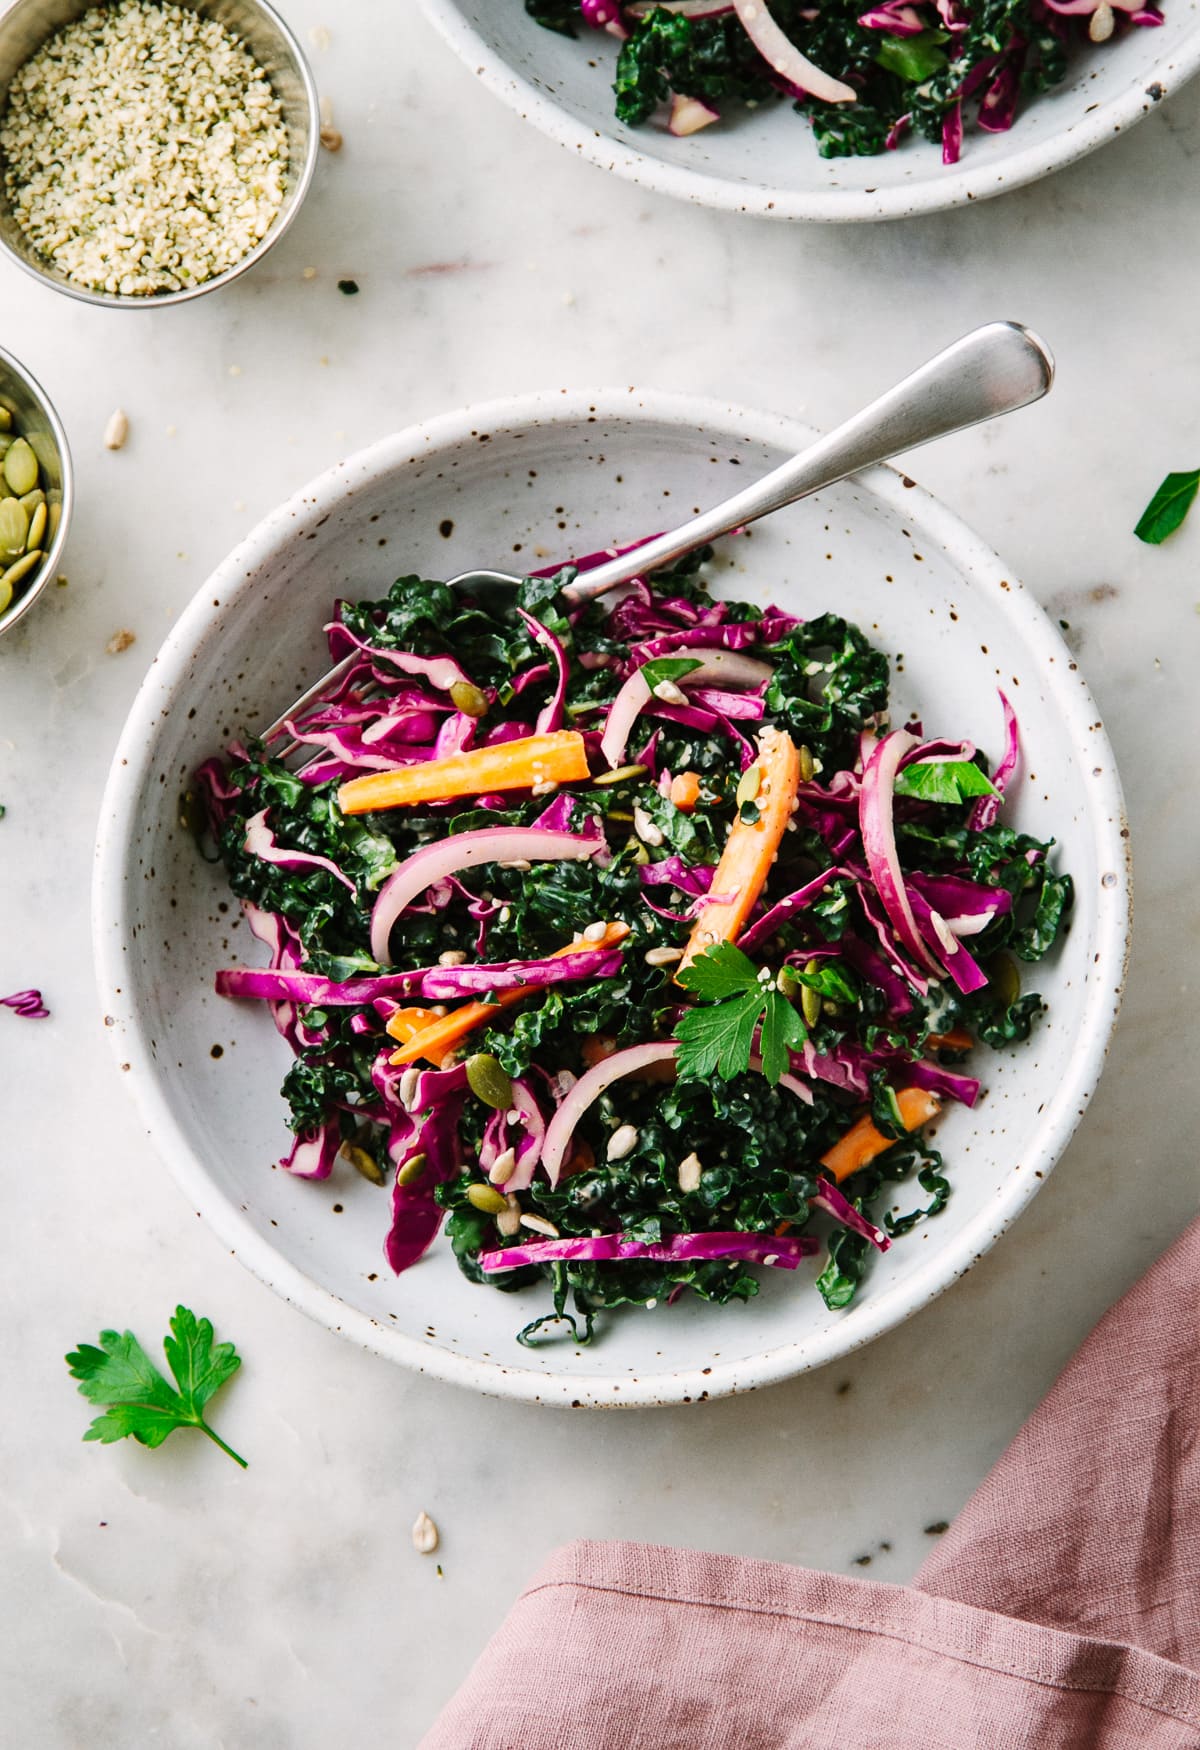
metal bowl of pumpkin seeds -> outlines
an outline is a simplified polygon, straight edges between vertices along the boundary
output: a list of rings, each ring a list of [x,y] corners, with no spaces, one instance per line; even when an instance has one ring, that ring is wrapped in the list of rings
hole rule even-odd
[[[72,466],[66,436],[58,416],[39,384],[16,359],[0,348],[0,638],[21,619],[57,572],[70,518],[73,496]]]

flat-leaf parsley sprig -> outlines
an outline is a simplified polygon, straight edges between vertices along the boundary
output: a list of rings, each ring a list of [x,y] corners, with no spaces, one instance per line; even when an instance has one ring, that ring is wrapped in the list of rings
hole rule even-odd
[[[231,1342],[215,1343],[213,1325],[180,1304],[170,1322],[170,1334],[162,1344],[178,1389],[170,1385],[131,1332],[101,1331],[98,1346],[86,1344],[64,1357],[81,1394],[93,1404],[106,1406],[104,1413],[94,1419],[82,1438],[107,1443],[130,1436],[151,1449],[159,1446],[179,1427],[196,1427],[245,1470],[248,1462],[227,1445],[202,1416],[203,1407],[240,1367],[242,1361]]]
[[[757,1049],[766,1081],[774,1086],[789,1067],[789,1050],[802,1048],[807,1036],[803,1020],[778,987],[771,968],[757,968],[745,953],[726,941],[707,949],[678,974],[678,983],[702,1000],[681,1018],[675,1032],[680,1045],[676,1066],[681,1079],[708,1079],[715,1072],[727,1081],[747,1070]]]

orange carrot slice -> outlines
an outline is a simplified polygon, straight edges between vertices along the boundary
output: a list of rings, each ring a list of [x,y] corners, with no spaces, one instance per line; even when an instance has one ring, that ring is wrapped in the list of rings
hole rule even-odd
[[[669,798],[676,808],[685,813],[692,813],[699,799],[700,791],[700,777],[696,772],[684,771],[673,776],[669,791]]]
[[[944,1033],[932,1033],[927,1036],[927,1045],[934,1050],[960,1051],[964,1052],[972,1050],[975,1042],[971,1034],[964,1028],[955,1028]]]
[[[469,1001],[444,1016],[436,1018],[415,1034],[408,1034],[403,1026],[396,1027],[399,1015],[412,1011],[400,1011],[388,1021],[386,1030],[401,1041],[401,1049],[392,1055],[391,1062],[396,1065],[411,1064],[424,1057],[435,1063],[441,1063],[448,1052],[473,1030],[493,1020],[498,1012],[514,1005],[544,986],[522,985],[496,993],[491,1002]],[[607,924],[605,936],[597,942],[571,943],[555,951],[554,957],[561,957],[579,951],[580,947],[601,948],[614,946],[629,934],[629,927],[620,921]]]
[[[352,815],[422,802],[584,780],[589,776],[584,740],[579,731],[565,730],[521,738],[494,746],[478,748],[390,771],[367,774],[344,782],[337,793],[342,813]]]
[[[867,1116],[863,1116],[821,1156],[821,1163],[839,1184],[894,1144],[895,1139],[884,1136]],[[905,1129],[910,1132],[919,1128],[938,1113],[941,1103],[937,1095],[921,1088],[908,1088],[897,1093],[897,1102]]]
[[[713,878],[711,892],[720,898],[708,902],[698,916],[679,968],[684,969],[696,956],[720,941],[736,941],[770,872],[772,863],[789,821],[800,780],[800,761],[797,749],[788,734],[766,729],[759,738],[759,786],[753,798],[760,816],[752,825],[736,818]]]

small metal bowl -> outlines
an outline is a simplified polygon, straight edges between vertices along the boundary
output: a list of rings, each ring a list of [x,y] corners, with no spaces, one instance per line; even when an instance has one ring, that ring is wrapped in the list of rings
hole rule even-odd
[[[311,183],[319,150],[320,114],[315,82],[299,44],[290,28],[266,0],[175,0],[179,4],[219,23],[242,39],[268,77],[280,104],[289,137],[289,162],[282,206],[262,240],[233,266],[204,283],[171,292],[136,295],[98,293],[74,282],[36,251],[14,219],[3,185],[3,161],[0,157],[0,248],[35,278],[86,303],[113,308],[154,308],[186,302],[232,282],[258,262],[286,231],[300,207]],[[48,38],[95,7],[99,0],[18,0],[0,16],[0,116],[6,107],[9,87],[15,74]]]
[[[73,471],[66,435],[57,413],[37,381],[11,355],[0,348],[0,404],[12,415],[14,432],[27,439],[41,466],[47,504],[56,524],[43,561],[30,582],[19,584],[10,607],[0,615],[0,638],[30,609],[57,570],[65,542],[73,503]]]

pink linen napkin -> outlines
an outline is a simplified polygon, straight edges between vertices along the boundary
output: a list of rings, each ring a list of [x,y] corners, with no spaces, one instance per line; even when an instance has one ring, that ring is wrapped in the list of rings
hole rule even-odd
[[[422,1750],[837,1750],[1068,1750],[1200,1750],[1200,1226],[1198,1221],[1100,1323],[908,1588],[759,1561],[626,1543],[579,1542],[556,1553],[532,1581],[422,1745]]]

